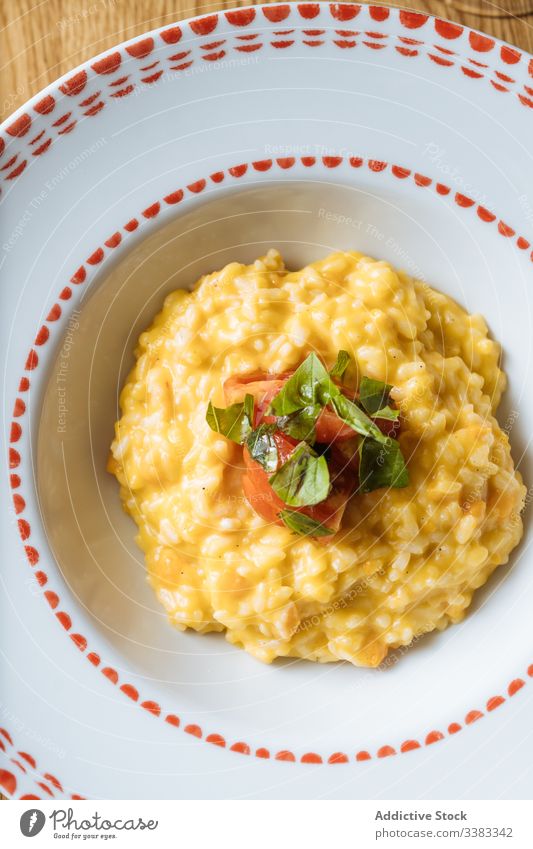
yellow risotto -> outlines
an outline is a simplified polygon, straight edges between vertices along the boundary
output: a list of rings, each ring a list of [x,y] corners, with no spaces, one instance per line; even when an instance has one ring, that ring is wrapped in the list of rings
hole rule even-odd
[[[323,662],[346,660],[358,666],[379,666],[389,651],[409,644],[419,636],[463,619],[475,589],[483,585],[496,567],[505,563],[522,536],[521,510],[526,492],[511,457],[508,438],[494,417],[505,383],[498,344],[490,339],[483,317],[466,313],[453,300],[385,263],[354,252],[333,254],[298,271],[287,271],[278,252],[273,250],[250,266],[234,263],[199,280],[193,290],[170,293],[151,327],[139,337],[135,364],[121,393],[121,410],[108,468],[118,478],[123,506],[139,526],[137,540],[146,557],[149,580],[171,623],[180,630],[224,631],[228,640],[264,662],[288,656]],[[349,376],[356,385],[359,374],[392,385],[390,399],[400,413],[401,428],[398,439],[410,478],[407,486],[355,493],[348,501],[339,532],[320,539],[293,533],[289,527],[261,519],[242,493],[243,448],[210,428],[205,419],[208,402],[224,407],[223,382],[235,375],[292,373],[313,351],[329,369],[342,349],[350,354]]]

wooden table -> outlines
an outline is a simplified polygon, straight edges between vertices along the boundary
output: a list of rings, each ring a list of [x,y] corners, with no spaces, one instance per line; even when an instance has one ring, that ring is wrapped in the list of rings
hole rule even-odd
[[[176,20],[236,6],[249,5],[254,2],[190,3],[185,0],[115,0],[20,0],[15,3],[4,0],[0,4],[0,25],[2,34],[1,97],[0,120],[4,120],[19,106],[52,81],[80,63],[122,41]],[[405,3],[388,2],[393,6],[405,6],[453,20],[484,31],[533,53],[533,0],[504,0],[500,3],[487,0],[412,0]]]
[[[75,0],[0,0],[0,25],[3,38],[2,49],[2,79],[0,120],[4,120],[15,109],[52,81],[78,64],[124,40],[179,19],[239,5],[250,5],[250,2],[188,2],[184,0]],[[414,0],[404,3],[393,2],[388,5],[406,5],[480,29],[533,53],[533,0]]]

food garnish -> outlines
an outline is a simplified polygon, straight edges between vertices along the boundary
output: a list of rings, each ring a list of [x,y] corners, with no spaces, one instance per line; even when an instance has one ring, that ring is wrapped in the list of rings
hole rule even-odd
[[[330,489],[330,477],[327,461],[323,455],[319,456],[306,442],[300,442],[284,464],[273,474],[269,481],[272,488],[285,504],[295,507],[311,506],[324,501],[328,496]]]
[[[226,408],[215,408],[210,401],[208,407],[206,414],[206,420],[212,430],[221,434],[232,441],[242,444],[251,432],[252,428],[254,404],[254,399],[252,395],[247,394],[242,403],[235,403]]]
[[[317,537],[331,535],[335,533],[333,529],[322,524],[306,514],[292,510],[282,510],[279,515],[284,524],[295,533],[301,535],[309,535]]]
[[[229,407],[216,409],[210,401],[205,418],[212,430],[243,446],[243,453],[246,469],[242,479],[243,491],[253,509],[266,520],[282,524],[298,535],[316,537],[330,536],[337,532],[348,500],[357,493],[367,493],[377,489],[406,487],[409,483],[409,475],[397,436],[400,426],[399,413],[391,399],[392,385],[362,376],[356,393],[340,382],[351,362],[349,353],[341,350],[329,372],[317,356],[312,352],[293,373],[280,375],[235,376],[226,381],[224,388]]]

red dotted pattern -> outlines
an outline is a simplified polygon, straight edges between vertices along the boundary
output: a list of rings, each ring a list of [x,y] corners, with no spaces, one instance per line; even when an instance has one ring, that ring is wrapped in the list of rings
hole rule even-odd
[[[364,8],[354,3],[334,3],[328,4],[305,3],[296,5],[282,4],[210,14],[160,31],[96,60],[61,84],[55,93],[28,104],[28,110],[8,125],[0,142],[0,179],[10,181],[20,176],[26,169],[32,158],[44,154],[56,139],[71,132],[80,120],[97,115],[110,103],[131,94],[140,83],[147,85],[156,83],[166,71],[180,72],[189,69],[194,61],[218,62],[229,52],[250,53],[263,49],[263,36],[274,49],[284,50],[300,43],[310,48],[320,48],[329,38],[340,49],[364,48],[376,51],[389,47],[408,59],[423,56],[442,68],[459,67],[464,75],[473,80],[486,79],[496,92],[512,94],[522,106],[533,109],[533,86],[517,80],[517,75],[528,80],[533,77],[533,58],[517,49],[468,28],[421,13],[372,5]],[[296,28],[268,32],[243,33],[252,24],[261,24],[262,17],[272,23],[292,22]],[[190,48],[175,51],[182,38],[188,45],[191,33],[201,39],[209,35],[209,40],[199,44],[200,56],[195,59]],[[358,20],[371,22],[372,30],[330,29],[330,23],[355,25]],[[17,139],[24,139],[28,147],[24,154],[21,150],[2,161],[5,152]],[[391,18],[396,19],[401,35],[379,32],[379,25]],[[47,119],[49,125],[32,138],[31,130],[35,116]],[[234,29],[217,40],[216,33],[222,18]],[[318,19],[329,28],[302,29],[302,22]],[[496,62],[515,73],[514,77],[492,67]],[[463,45],[465,38],[475,57],[465,57]],[[66,100],[77,110],[68,109],[59,115]],[[450,48],[460,38],[462,53]],[[445,40],[445,45],[432,42],[435,36]],[[96,82],[97,90],[88,93],[86,89]],[[492,66],[485,61],[490,56]]]
[[[40,772],[35,758],[25,751],[16,749],[12,736],[5,728],[0,727],[0,753],[8,768],[0,768],[0,789],[5,795],[23,800],[56,798],[65,799],[81,799],[86,798],[77,794],[70,795],[56,776],[48,772]],[[37,789],[37,793],[25,793],[17,796],[21,789],[21,784],[27,787],[28,777]]]
[[[446,196],[461,209],[477,215],[482,222],[496,226],[496,233],[507,239],[513,239],[518,249],[524,251],[530,248],[529,242],[522,237],[516,237],[515,231],[473,200],[426,176],[407,168],[379,160],[357,157],[328,156],[320,158],[315,157],[267,159],[236,165],[224,171],[218,171],[183,188],[175,191],[144,209],[138,217],[124,224],[123,234],[119,229],[86,259],[88,266],[97,266],[119,245],[129,232],[135,231],[142,221],[156,218],[165,206],[176,205],[189,196],[194,196],[204,191],[210,183],[237,182],[246,174],[263,173],[278,169],[286,171],[300,164],[307,168],[336,169],[344,163],[355,169],[366,168],[374,174],[380,175],[389,171],[399,181],[412,180],[418,188],[433,190],[441,196]],[[57,592],[47,588],[42,592],[48,604],[76,647],[101,674],[125,695],[155,717],[161,717],[170,725],[178,729],[181,725],[179,717],[173,713],[165,713],[155,700],[141,700],[138,689],[128,682],[123,682],[115,669],[103,664],[99,655],[89,649],[87,638],[74,630],[71,616],[59,608],[61,602]],[[440,730],[432,730],[419,740],[408,739],[397,748],[384,744],[373,754],[365,750],[354,753],[336,752],[324,758],[316,752],[307,752],[300,757],[299,762],[307,764],[334,764],[390,757],[439,742],[447,733]],[[269,749],[261,747],[253,751],[246,742],[239,741],[228,745],[225,737],[217,733],[206,733],[199,724],[188,724],[182,729],[186,733],[213,745],[245,755],[255,754],[256,758],[295,762],[299,758],[290,750],[286,749],[271,753]],[[25,373],[19,384],[20,395],[15,400],[11,428],[9,464],[11,470],[19,469],[21,461],[20,453],[12,446],[22,437],[22,426],[18,420],[26,415],[26,404],[23,396],[30,388],[30,374],[38,366],[39,358],[33,347],[26,360]],[[533,675],[533,663],[523,678],[516,678],[509,683],[506,696],[494,695],[486,701],[485,712],[491,712],[517,693]],[[41,346],[47,343],[54,325],[61,313],[61,306],[57,303],[51,307],[46,322],[38,332],[34,345]],[[17,515],[23,514],[26,509],[25,501],[18,491],[22,484],[20,474],[16,471],[11,474],[14,510]],[[32,545],[24,545],[26,556],[31,568],[36,567],[40,559],[38,550]],[[71,277],[70,283],[77,287],[86,281],[88,271],[83,264]],[[23,542],[31,538],[31,525],[23,518],[18,520],[19,533]],[[475,709],[468,712],[463,723],[468,726],[485,716],[483,711]],[[39,570],[34,573],[39,587],[47,587],[48,578],[45,572]],[[461,730],[463,726],[454,721],[446,728],[449,737]],[[68,286],[59,297],[64,299],[66,290],[70,299],[71,290]],[[533,251],[529,256],[533,262]],[[3,779],[9,784],[10,778]]]

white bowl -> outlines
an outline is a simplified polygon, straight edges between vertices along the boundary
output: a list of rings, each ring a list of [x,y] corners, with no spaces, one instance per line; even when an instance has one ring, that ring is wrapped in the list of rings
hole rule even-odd
[[[234,760],[251,753],[256,771],[271,770],[275,759],[294,762],[285,768],[304,771],[311,764],[350,764],[353,769],[454,736],[521,690],[533,673],[527,638],[532,598],[528,533],[514,556],[477,595],[464,623],[419,641],[385,672],[288,661],[265,667],[216,636],[172,631],[146,582],[133,524],[122,512],[115,480],[104,471],[120,388],[132,361],[132,348],[167,293],[232,260],[250,261],[275,246],[293,267],[336,249],[355,249],[392,262],[456,298],[469,312],[481,312],[504,347],[509,386],[498,418],[511,432],[514,457],[527,483],[532,477],[527,449],[533,406],[530,390],[533,184],[529,141],[533,116],[532,59],[519,51],[461,27],[412,12],[337,4],[289,4],[221,13],[167,27],[91,61],[27,104],[3,129],[3,265],[4,391],[11,412],[12,512],[3,511],[7,597],[22,611],[37,604],[46,613],[35,637],[48,661],[61,666],[87,740],[67,739],[78,760],[65,766],[38,740],[33,749],[38,768],[24,774],[14,765],[10,794],[32,793],[42,760],[68,776],[56,785],[41,780],[53,794],[118,795],[112,771],[124,764],[118,796],[164,796],[170,792],[164,775],[139,785],[124,751],[125,738],[146,734],[151,742],[136,765],[141,773],[165,773],[169,746],[179,740],[182,768],[189,772],[234,768]],[[57,710],[57,680],[39,674],[39,660],[24,655],[25,678],[49,705],[47,732],[59,741],[64,731]],[[17,715],[26,711],[27,693],[21,683],[7,697]],[[10,663],[23,666],[22,648],[12,640]],[[39,598],[27,597],[30,570]],[[169,795],[188,793],[177,780]]]

